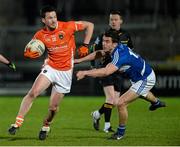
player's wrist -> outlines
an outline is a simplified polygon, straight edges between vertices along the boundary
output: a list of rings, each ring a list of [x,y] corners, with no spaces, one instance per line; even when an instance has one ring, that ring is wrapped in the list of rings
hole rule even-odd
[[[90,44],[84,43],[83,42],[82,46],[88,47],[89,45]]]
[[[86,69],[83,74],[84,74],[85,77],[88,76],[88,71]]]
[[[11,63],[13,62],[9,61],[10,62],[5,64],[9,67],[9,66],[13,64]]]

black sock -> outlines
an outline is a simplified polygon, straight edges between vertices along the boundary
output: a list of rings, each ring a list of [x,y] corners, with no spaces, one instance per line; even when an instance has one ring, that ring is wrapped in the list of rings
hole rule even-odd
[[[104,108],[105,110],[104,105],[104,103],[101,108],[98,110],[101,115],[104,113]]]
[[[104,112],[105,122],[110,122],[111,114],[113,106],[112,104],[106,103],[104,105]]]

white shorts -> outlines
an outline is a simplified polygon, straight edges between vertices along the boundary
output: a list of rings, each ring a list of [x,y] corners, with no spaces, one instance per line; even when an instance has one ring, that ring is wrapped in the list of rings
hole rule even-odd
[[[72,80],[72,69],[67,71],[63,71],[57,70],[53,68],[48,65],[45,65],[42,69],[41,73],[39,74],[42,74],[46,76],[51,82],[53,87],[57,92],[62,93],[69,93],[71,88]]]
[[[137,83],[131,82],[132,86],[130,87],[130,91],[131,90],[138,94],[138,95],[142,95],[142,96],[146,97],[148,93],[153,87],[155,85],[156,79],[154,71],[152,69],[152,71],[148,77],[146,79],[135,82]]]

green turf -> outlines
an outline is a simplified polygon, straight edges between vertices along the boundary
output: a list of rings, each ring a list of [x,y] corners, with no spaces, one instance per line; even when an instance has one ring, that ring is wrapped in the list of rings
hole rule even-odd
[[[125,138],[119,141],[113,140],[106,140],[111,134],[106,134],[102,131],[104,123],[102,117],[101,122],[101,131],[95,131],[92,127],[92,122],[90,114],[91,111],[96,109],[101,106],[104,101],[103,97],[99,98],[93,97],[94,98],[86,97],[65,97],[60,108],[60,110],[56,117],[52,126],[52,130],[47,140],[43,141],[38,141],[38,133],[40,129],[43,119],[47,112],[48,102],[48,98],[41,97],[36,100],[33,105],[31,110],[28,114],[23,125],[14,137],[7,133],[7,130],[10,124],[14,122],[21,100],[20,98],[12,97],[0,97],[0,145],[5,146],[5,145],[18,146],[63,146],[132,146],[136,145],[141,146],[155,146],[159,145],[164,146],[168,145],[169,146],[180,145],[180,98],[163,98],[161,99],[167,103],[168,107],[157,110],[153,112],[148,111],[149,104],[142,100],[138,100],[129,105],[129,118]],[[113,128],[116,128],[118,123],[117,112],[114,108],[112,118],[112,124]]]

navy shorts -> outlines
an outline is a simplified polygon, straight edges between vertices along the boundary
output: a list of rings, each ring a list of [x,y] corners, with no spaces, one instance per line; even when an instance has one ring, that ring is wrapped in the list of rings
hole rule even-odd
[[[100,84],[104,87],[108,86],[112,86],[113,84],[115,91],[121,92],[121,88],[123,83],[123,79],[119,73],[114,73],[106,77],[102,77],[100,78],[99,79]]]

